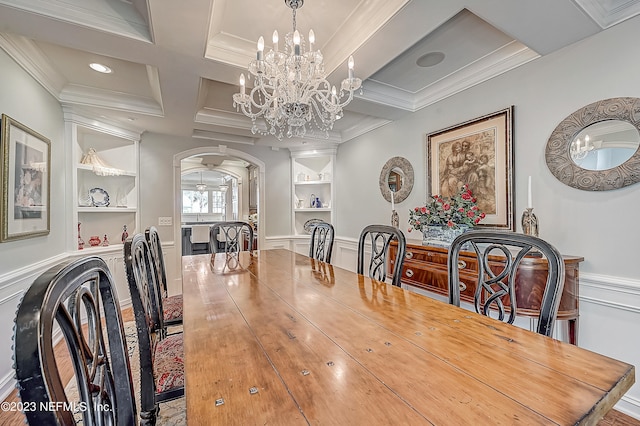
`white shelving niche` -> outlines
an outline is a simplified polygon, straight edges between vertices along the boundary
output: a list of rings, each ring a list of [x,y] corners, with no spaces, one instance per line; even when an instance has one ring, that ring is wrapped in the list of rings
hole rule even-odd
[[[72,145],[73,195],[73,231],[70,240],[71,251],[86,254],[96,254],[104,257],[105,254],[122,252],[122,232],[125,225],[130,236],[140,231],[139,204],[139,144],[140,134],[107,125],[99,125],[93,120],[86,122],[75,117],[67,123],[67,130],[71,136]],[[102,164],[117,170],[107,170],[95,167],[91,164],[83,164],[82,161],[92,148]],[[110,246],[91,246],[89,242],[92,236],[98,236],[102,244],[105,234]],[[80,234],[85,243],[83,249],[79,251],[77,229],[80,222]]]
[[[335,210],[334,182],[336,149],[322,149],[324,150],[301,151],[292,151],[291,155],[292,161],[292,224],[294,236],[309,237],[304,225],[310,220],[317,219],[333,224],[335,220],[334,214]],[[303,253],[308,252],[308,240],[304,237],[304,241],[296,242],[296,251]],[[319,198],[321,207],[314,206],[311,198]]]

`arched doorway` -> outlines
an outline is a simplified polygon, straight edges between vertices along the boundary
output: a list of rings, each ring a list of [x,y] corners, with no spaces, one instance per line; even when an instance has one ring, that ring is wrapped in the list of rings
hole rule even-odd
[[[264,210],[264,191],[265,163],[261,160],[245,152],[229,148],[223,145],[196,148],[180,152],[174,155],[173,159],[174,175],[174,241],[176,245],[176,253],[182,253],[182,243],[181,239],[182,231],[181,220],[180,220],[182,212],[181,208],[182,204],[181,199],[182,190],[181,186],[182,160],[192,157],[201,156],[211,156],[232,157],[243,160],[255,166],[256,182],[257,208],[258,224],[265,224]],[[265,233],[258,230],[258,247],[264,247],[265,241]],[[176,256],[178,271],[181,267],[180,262],[180,256]],[[243,183],[248,186],[249,182]]]

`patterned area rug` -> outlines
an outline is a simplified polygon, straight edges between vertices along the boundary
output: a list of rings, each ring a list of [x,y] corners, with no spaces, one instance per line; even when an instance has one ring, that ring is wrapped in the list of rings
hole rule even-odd
[[[124,322],[124,328],[134,384],[134,388],[136,396],[137,411],[139,416],[140,410],[140,400],[139,396],[140,388],[138,347],[135,321]],[[163,426],[186,426],[186,403],[184,398],[180,398],[172,401],[161,403],[156,425]],[[65,388],[68,401],[78,401],[78,395],[76,383],[74,376]],[[82,412],[75,412],[76,424],[82,424]],[[172,333],[171,328],[168,333]]]

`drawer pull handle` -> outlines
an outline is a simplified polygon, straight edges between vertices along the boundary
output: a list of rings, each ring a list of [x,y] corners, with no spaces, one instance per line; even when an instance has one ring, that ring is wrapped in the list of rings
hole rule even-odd
[[[462,282],[460,282],[458,283],[460,291],[463,292],[466,290],[467,286]]]
[[[405,256],[405,258],[410,259],[414,258],[413,257],[413,253],[410,251],[408,251]]]
[[[411,269],[407,269],[406,271],[406,275],[409,279],[410,278],[414,275],[414,273]]]
[[[458,260],[458,269],[462,269],[466,268],[467,264],[464,260]]]

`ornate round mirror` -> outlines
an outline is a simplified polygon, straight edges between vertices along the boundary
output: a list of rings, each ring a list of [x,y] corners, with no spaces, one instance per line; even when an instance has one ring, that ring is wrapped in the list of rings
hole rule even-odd
[[[600,191],[621,188],[640,181],[640,98],[623,97],[607,99],[590,104],[578,110],[563,120],[552,133],[547,143],[545,155],[547,164],[554,176],[567,185],[581,190]]]
[[[413,168],[408,160],[402,157],[393,157],[385,163],[380,173],[379,186],[383,197],[389,202],[391,202],[391,192],[394,192],[394,202],[401,202],[407,198],[413,188],[414,180],[414,175]]]

